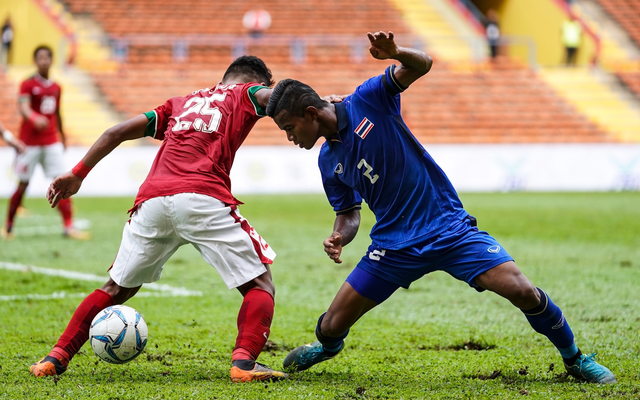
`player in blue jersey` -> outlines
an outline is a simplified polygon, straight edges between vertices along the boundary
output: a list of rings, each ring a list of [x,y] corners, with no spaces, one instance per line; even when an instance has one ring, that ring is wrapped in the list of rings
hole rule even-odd
[[[342,350],[351,326],[368,311],[385,301],[399,287],[408,288],[412,282],[433,271],[442,270],[479,291],[489,290],[507,299],[524,313],[534,330],[546,336],[558,348],[568,372],[577,378],[596,383],[616,383],[613,373],[593,359],[596,354],[584,355],[575,344],[573,334],[561,311],[541,289],[535,287],[521,272],[505,249],[492,237],[476,227],[475,219],[465,211],[449,179],[407,128],[400,114],[400,93],[430,70],[433,62],[428,55],[418,50],[396,46],[392,32],[368,33],[371,55],[377,59],[396,59],[401,66],[390,66],[383,74],[366,81],[340,103],[333,104],[322,100],[310,86],[291,79],[280,81],[272,93],[266,112],[286,134],[289,141],[305,149],[311,149],[320,137],[326,138],[319,155],[319,166],[326,194],[336,213],[333,233],[324,241],[325,253],[339,264],[342,247],[350,243],[358,231],[362,198],[367,201],[377,220],[370,234],[373,243],[339,290],[328,310],[320,316],[316,329],[317,342],[295,348],[285,359],[284,366],[296,370],[303,370],[335,356]]]

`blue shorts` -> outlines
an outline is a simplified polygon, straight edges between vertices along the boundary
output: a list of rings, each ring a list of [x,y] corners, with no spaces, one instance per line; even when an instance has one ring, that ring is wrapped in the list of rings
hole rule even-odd
[[[477,276],[505,262],[514,260],[494,238],[484,231],[480,231],[467,220],[454,224],[451,228],[435,238],[398,250],[386,250],[372,243],[367,252],[346,280],[361,295],[380,303],[385,300],[399,287],[408,288],[412,282],[433,271],[445,271],[458,280],[466,282],[478,291],[484,291],[474,282]]]

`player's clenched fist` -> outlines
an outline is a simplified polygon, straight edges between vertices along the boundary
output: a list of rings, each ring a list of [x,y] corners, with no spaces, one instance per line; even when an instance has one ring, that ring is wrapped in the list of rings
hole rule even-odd
[[[77,193],[80,188],[83,180],[70,171],[59,176],[52,182],[47,191],[47,198],[53,209],[58,204],[60,200],[68,198]]]
[[[342,247],[342,236],[339,232],[334,232],[331,236],[324,240],[323,245],[324,243],[324,249],[328,256],[336,263],[342,263],[342,260],[340,258]]]
[[[370,53],[374,58],[383,60],[384,59],[388,59],[392,57],[398,53],[398,47],[394,40],[394,36],[393,32],[387,32],[380,31],[375,33],[368,33],[367,35],[370,41],[370,47],[369,49]]]

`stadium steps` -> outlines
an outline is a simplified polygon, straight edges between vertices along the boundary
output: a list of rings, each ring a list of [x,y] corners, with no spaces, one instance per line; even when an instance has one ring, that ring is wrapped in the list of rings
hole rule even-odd
[[[471,29],[467,25],[451,7],[449,3],[442,0],[389,0],[401,13],[407,25],[428,44],[428,51],[440,60],[453,62],[472,61],[479,56],[473,52],[479,42],[484,43],[484,38],[478,38],[478,34]]]
[[[105,44],[108,43],[108,37],[99,24],[89,17],[80,15],[74,17],[74,24],[78,46],[78,52],[76,58],[76,65],[82,69],[94,72],[97,71],[116,71],[118,68],[118,62],[111,60],[111,48]]]
[[[90,145],[108,128],[120,122],[121,118],[114,112],[110,110],[107,104],[96,89],[92,79],[88,74],[75,67],[67,67],[63,68],[51,67],[51,78],[62,87],[62,97],[61,112],[63,124],[69,145],[77,145],[86,146]],[[11,67],[7,76],[18,86],[22,80],[34,73],[34,67]]]
[[[626,64],[630,60],[640,58],[640,50],[627,33],[600,5],[596,0],[582,0],[575,3],[572,9],[588,24],[591,29],[598,33],[601,40],[601,45],[600,64],[608,68]]]
[[[578,111],[586,115],[588,119],[599,126],[622,142],[640,142],[640,104],[637,99],[629,95],[627,91],[620,87],[615,77],[607,73],[586,68],[544,68],[539,71],[539,77],[552,87],[570,103],[574,105]]]

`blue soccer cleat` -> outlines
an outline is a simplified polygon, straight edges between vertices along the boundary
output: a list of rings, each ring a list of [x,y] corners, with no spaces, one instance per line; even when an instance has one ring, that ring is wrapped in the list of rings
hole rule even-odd
[[[283,362],[283,367],[287,370],[302,371],[307,369],[318,363],[331,359],[337,355],[344,347],[344,341],[338,351],[334,352],[329,352],[325,351],[323,345],[318,341],[315,342],[298,347],[291,351],[285,358]]]
[[[617,383],[617,381],[613,373],[607,368],[599,364],[595,360],[596,353],[588,355],[581,355],[572,366],[565,364],[565,367],[568,373],[578,379],[594,383],[612,384]]]

